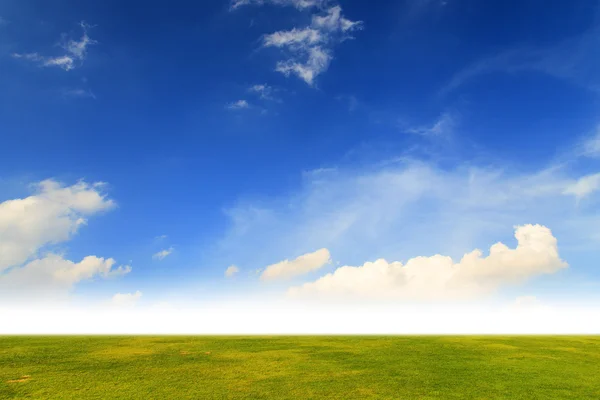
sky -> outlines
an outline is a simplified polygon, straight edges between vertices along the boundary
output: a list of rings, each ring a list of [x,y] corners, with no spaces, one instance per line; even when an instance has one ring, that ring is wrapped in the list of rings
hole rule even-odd
[[[359,0],[265,0],[149,1],[0,0],[0,313],[15,323],[0,327],[0,332],[282,333],[523,332],[600,332],[600,267],[600,43],[600,2],[593,0],[548,3],[540,0],[382,0],[375,5]]]

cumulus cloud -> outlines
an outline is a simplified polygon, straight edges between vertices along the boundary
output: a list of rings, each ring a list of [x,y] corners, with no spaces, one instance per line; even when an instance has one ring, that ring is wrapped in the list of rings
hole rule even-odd
[[[14,53],[13,58],[22,59],[34,62],[44,67],[58,67],[66,71],[69,71],[83,64],[84,61],[87,56],[87,50],[89,46],[98,43],[89,37],[88,32],[89,27],[91,26],[83,22],[79,24],[83,31],[83,34],[79,40],[71,39],[64,37],[61,46],[66,53],[58,56],[43,56],[36,52],[30,53]]]
[[[285,260],[275,264],[266,267],[261,275],[261,280],[268,280],[287,279],[306,274],[319,269],[331,262],[330,251],[324,248],[312,253],[305,254],[291,261],[289,260]]]
[[[226,210],[231,225],[216,249],[215,262],[230,263],[242,258],[250,271],[293,255],[304,254],[309,249],[327,248],[343,265],[357,266],[381,258],[392,261],[411,259],[422,255],[443,254],[457,260],[475,248],[485,248],[498,240],[510,245],[511,236],[509,228],[529,221],[549,226],[560,240],[563,251],[585,250],[597,255],[600,232],[598,213],[592,201],[579,208],[570,196],[565,195],[565,189],[582,178],[577,172],[563,166],[524,171],[505,165],[502,169],[491,166],[466,164],[450,167],[405,158],[370,162],[366,168],[354,165],[325,168],[303,173],[301,187],[269,201],[241,200],[237,205]]]
[[[0,297],[10,300],[37,299],[44,300],[68,294],[77,283],[97,278],[107,279],[124,275],[131,271],[131,267],[127,265],[116,267],[115,259],[87,256],[77,263],[66,259],[60,254],[48,250],[48,247],[68,241],[87,223],[87,218],[91,216],[115,207],[115,203],[102,193],[103,183],[89,184],[83,181],[70,186],[65,186],[58,182],[50,179],[33,185],[35,193],[27,198],[8,200],[0,203]]]
[[[403,264],[399,262],[388,262],[382,259],[357,267],[345,266],[315,281],[296,287],[290,288],[289,294],[293,296],[358,297],[381,299],[440,300],[450,298],[470,298],[491,293],[503,285],[521,283],[532,277],[544,274],[551,274],[567,267],[567,263],[560,259],[556,240],[549,228],[538,225],[524,225],[517,228],[515,234],[518,244],[516,248],[512,249],[500,242],[492,246],[486,258],[479,249],[464,255],[460,261],[456,263],[448,256],[415,257]]]
[[[237,266],[233,265],[227,268],[225,272],[225,277],[230,278],[231,278],[240,272],[240,270]]]
[[[0,272],[14,266],[19,265],[38,254],[39,250],[47,245],[60,243],[68,240],[83,226],[87,223],[87,217],[115,207],[115,203],[106,197],[101,191],[102,183],[89,184],[83,181],[71,186],[66,187],[54,180],[46,180],[34,185],[35,194],[26,198],[10,200],[0,203]]]
[[[53,296],[68,293],[77,283],[98,277],[104,279],[121,276],[131,272],[131,266],[121,266],[115,268],[116,261],[112,259],[107,259],[94,256],[88,256],[78,263],[65,259],[60,255],[50,253],[42,258],[31,261],[24,265],[11,268],[0,275],[0,292],[3,297],[8,297],[12,299],[17,299],[25,296],[29,298],[36,297]]]
[[[245,100],[238,100],[238,101],[231,103],[226,106],[227,109],[232,110],[237,110],[246,109],[250,108],[250,104]]]
[[[287,76],[294,74],[312,87],[316,77],[327,70],[333,58],[333,50],[335,46],[347,39],[351,38],[351,33],[362,28],[362,22],[349,20],[342,15],[342,10],[340,6],[333,6],[321,13],[312,16],[311,24],[306,27],[279,31],[263,36],[263,47],[273,47],[286,50],[290,57],[277,63],[276,70]]]
[[[574,195],[578,201],[596,191],[600,190],[600,173],[591,175],[585,176],[579,179],[575,182],[567,186],[564,191],[564,194],[569,195]]]
[[[119,307],[127,307],[134,306],[140,299],[143,295],[141,291],[137,291],[134,293],[119,293],[115,294],[112,298],[112,304]]]
[[[153,259],[158,260],[162,260],[164,259],[173,253],[174,249],[172,246],[171,248],[162,250],[158,252],[153,255]]]

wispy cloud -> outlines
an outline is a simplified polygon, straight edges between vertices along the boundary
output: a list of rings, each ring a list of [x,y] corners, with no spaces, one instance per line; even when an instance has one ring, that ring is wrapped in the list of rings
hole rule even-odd
[[[427,137],[446,137],[452,134],[456,124],[456,117],[452,114],[448,112],[444,112],[431,126],[422,126],[409,128],[405,130],[408,133],[419,135]]]
[[[158,252],[153,255],[153,259],[158,260],[160,261],[165,259],[167,257],[173,253],[174,249],[172,246],[171,248],[162,250]]]
[[[281,102],[282,101],[274,96],[275,88],[269,85],[265,84],[255,84],[248,88],[248,91],[257,95],[260,99],[264,100],[269,101]]]
[[[275,70],[287,76],[294,75],[305,81],[308,85],[313,86],[317,77],[327,70],[333,58],[333,50],[337,45],[346,40],[352,38],[352,32],[362,29],[363,25],[361,21],[352,21],[342,16],[342,9],[338,4],[324,10],[320,7],[321,12],[313,15],[309,26],[303,27],[295,27],[290,30],[284,30],[265,35],[263,39],[263,47],[271,47],[286,50],[289,58],[277,62]],[[298,8],[308,8],[325,5],[325,1],[293,0],[279,0],[262,1],[240,0],[232,2],[232,8],[237,8],[243,5],[253,4],[258,5],[269,4],[292,5]]]
[[[597,191],[600,190],[600,173],[595,174],[582,177],[565,188],[564,194],[569,195],[575,196],[577,200],[580,200],[587,196],[588,196]]]
[[[305,254],[316,248],[325,248],[344,265],[359,265],[382,258],[389,260],[405,260],[425,254],[445,254],[456,259],[475,248],[488,246],[499,239],[510,240],[506,234],[514,225],[539,224],[549,227],[561,240],[563,248],[598,249],[600,227],[594,200],[600,192],[590,190],[595,181],[560,166],[553,166],[535,171],[522,172],[485,165],[460,165],[450,168],[427,162],[406,158],[392,163],[374,162],[363,168],[338,167],[304,175],[304,185],[298,191],[269,202],[245,202],[227,211],[233,225],[220,244],[220,251],[233,259],[243,259],[250,269],[266,266],[274,259],[285,259],[296,254]],[[590,201],[577,205],[572,194],[587,195]]]
[[[321,6],[328,0],[232,0],[230,8],[233,10],[243,6],[250,5],[259,5],[270,4],[282,6],[292,6],[298,9],[304,9]]]
[[[232,110],[237,110],[248,109],[250,108],[250,104],[245,100],[239,100],[232,103],[227,104],[226,107],[227,109]]]
[[[479,76],[497,72],[509,73],[513,74],[525,71],[535,71],[561,79],[565,79],[595,92],[600,92],[600,60],[595,55],[595,50],[600,44],[600,28],[595,26],[582,35],[567,39],[555,45],[546,47],[518,46],[479,60],[468,66],[454,75],[452,79],[440,91],[441,96],[447,94]]]
[[[79,25],[83,29],[83,34],[79,40],[70,39],[65,36],[61,45],[66,54],[55,56],[45,56],[36,52],[30,53],[13,53],[13,58],[27,60],[38,64],[43,67],[58,67],[66,71],[72,70],[82,65],[87,55],[87,50],[89,46],[98,43],[89,37],[88,30],[91,26],[82,21]]]
[[[276,66],[276,71],[280,72],[287,76],[291,74],[295,75],[306,82],[310,87],[314,85],[315,78],[327,70],[333,58],[333,48],[344,40],[351,38],[351,32],[362,29],[362,22],[350,20],[342,16],[342,10],[340,6],[334,6],[325,11],[324,15],[313,15],[311,25],[300,29],[294,28],[288,31],[280,31],[263,36],[263,46],[270,47],[284,48],[293,55],[286,60],[279,61]]]
[[[87,98],[96,99],[96,97],[94,93],[90,90],[88,89],[84,89],[78,88],[76,89],[69,89],[63,90],[63,95],[67,97],[82,98]]]
[[[595,135],[586,139],[583,143],[581,147],[581,155],[588,157],[597,158],[595,157],[600,157],[600,125],[596,130]]]

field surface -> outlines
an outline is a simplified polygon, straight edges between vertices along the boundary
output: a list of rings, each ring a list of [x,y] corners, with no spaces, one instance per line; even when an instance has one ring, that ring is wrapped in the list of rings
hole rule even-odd
[[[0,399],[7,399],[344,399],[600,399],[600,337],[471,337],[318,337],[0,337]]]

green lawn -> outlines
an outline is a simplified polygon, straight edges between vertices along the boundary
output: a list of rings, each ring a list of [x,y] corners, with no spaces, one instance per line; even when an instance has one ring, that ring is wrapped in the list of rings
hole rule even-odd
[[[401,337],[308,337],[0,337],[0,398],[6,399],[265,399],[512,399],[600,399],[600,337],[538,337],[528,336],[506,337]]]

